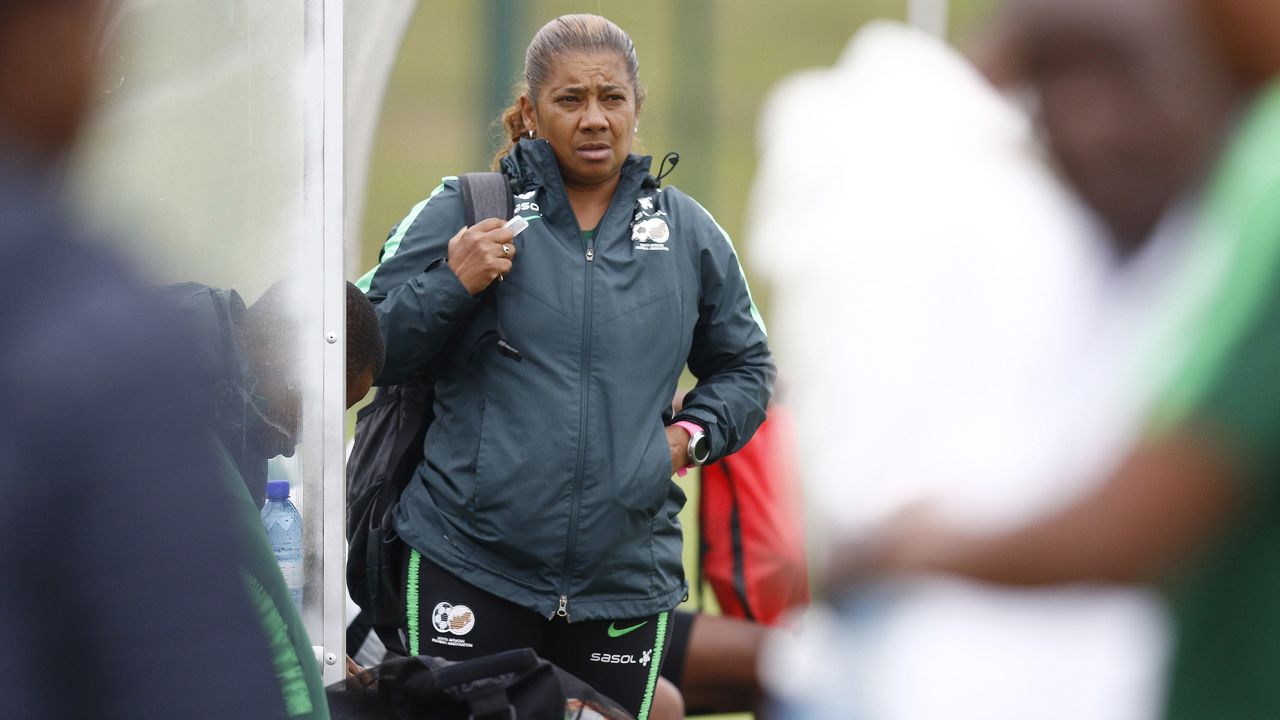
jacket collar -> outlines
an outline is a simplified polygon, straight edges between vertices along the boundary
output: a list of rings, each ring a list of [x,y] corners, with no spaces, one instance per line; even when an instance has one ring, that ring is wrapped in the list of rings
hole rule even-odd
[[[543,139],[526,139],[519,140],[500,164],[500,169],[511,181],[516,193],[545,190],[560,200],[550,208],[543,208],[543,215],[554,222],[561,220],[560,213],[564,212],[571,225],[577,223],[573,220],[559,167],[549,142]],[[656,182],[650,174],[653,157],[634,154],[628,156],[621,169],[621,178],[615,193],[615,198],[621,193],[634,194],[641,185],[656,187]],[[624,212],[631,213],[628,206]]]

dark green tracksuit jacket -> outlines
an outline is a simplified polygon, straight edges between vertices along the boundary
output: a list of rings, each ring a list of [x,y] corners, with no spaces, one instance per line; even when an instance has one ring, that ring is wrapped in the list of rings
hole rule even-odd
[[[427,434],[424,461],[401,499],[396,524],[401,537],[431,560],[469,583],[549,617],[564,604],[572,620],[638,617],[670,609],[688,595],[681,560],[681,530],[677,517],[686,497],[672,478],[663,419],[685,364],[699,380],[679,417],[707,427],[713,458],[731,453],[746,443],[764,418],[775,372],[763,329],[730,240],[705,209],[675,188],[659,189],[649,174],[650,157],[629,157],[612,202],[591,240],[585,240],[568,201],[550,145],[542,140],[522,140],[502,165],[514,188],[516,211],[530,222],[518,239],[513,270],[493,286],[494,303],[471,297],[444,262],[448,241],[464,224],[464,207],[455,177],[448,178],[392,231],[379,266],[363,279],[387,342],[387,362],[379,384],[399,383],[431,362],[436,379],[435,419]],[[521,363],[499,354],[494,333],[498,317],[511,345],[524,355]]]

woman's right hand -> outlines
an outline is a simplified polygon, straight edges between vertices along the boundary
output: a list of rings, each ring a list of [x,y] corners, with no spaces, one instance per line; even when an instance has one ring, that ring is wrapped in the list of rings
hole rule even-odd
[[[476,295],[489,286],[495,279],[499,279],[511,270],[516,251],[511,230],[505,227],[504,221],[496,218],[489,218],[469,227],[462,228],[448,243],[448,265],[471,295]]]

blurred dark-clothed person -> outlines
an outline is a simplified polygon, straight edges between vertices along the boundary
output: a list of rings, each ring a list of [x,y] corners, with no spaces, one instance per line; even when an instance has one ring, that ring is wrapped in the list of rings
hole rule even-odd
[[[148,301],[131,269],[73,227],[61,202],[56,171],[87,111],[104,4],[96,0],[8,0],[0,3],[0,264],[8,276],[0,292],[0,324],[5,340],[0,358],[0,472],[6,498],[0,506],[0,587],[0,715],[12,718],[284,718],[285,710],[274,690],[268,648],[245,596],[234,558],[226,504],[219,493],[203,405],[211,388],[195,379],[187,354],[189,335],[175,317]]]
[[[280,455],[292,457],[300,430],[302,394],[301,316],[296,283],[281,281],[270,286],[252,305],[247,305],[238,290],[217,288],[191,281],[152,289],[155,299],[177,309],[195,331],[191,349],[192,360],[214,390],[207,406],[213,430],[212,439],[222,456],[220,484],[232,508],[230,524],[236,539],[237,561],[264,636],[273,640],[272,660],[279,694],[291,718],[328,718],[323,682],[300,612],[291,597],[262,524],[261,509],[265,499],[269,460]],[[346,373],[348,407],[367,393],[386,356],[372,305],[354,285],[346,283]]]
[[[297,442],[301,401],[301,360],[297,314],[283,282],[273,285],[250,307],[237,290],[212,287],[193,281],[154,288],[156,299],[177,308],[198,335],[191,353],[216,390],[210,409],[217,437],[257,507],[265,502],[269,460],[278,456],[292,457]]]

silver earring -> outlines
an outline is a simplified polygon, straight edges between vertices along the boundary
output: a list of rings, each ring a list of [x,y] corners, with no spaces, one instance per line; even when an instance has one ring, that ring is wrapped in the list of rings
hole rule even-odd
[[[534,137],[534,130],[530,129],[527,134],[529,139],[533,139]]]

